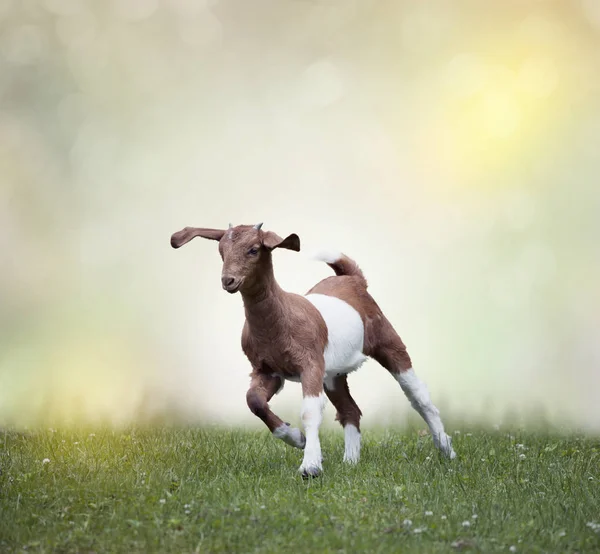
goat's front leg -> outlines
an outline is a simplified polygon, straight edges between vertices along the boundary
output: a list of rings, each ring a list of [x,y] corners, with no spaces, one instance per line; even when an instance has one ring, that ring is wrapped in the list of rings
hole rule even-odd
[[[324,369],[323,364],[317,364],[304,369],[301,378],[303,398],[301,414],[306,436],[306,445],[304,451],[304,458],[299,470],[303,477],[316,477],[322,472],[322,459],[319,435],[319,428],[322,422],[325,403],[325,398],[323,386]]]
[[[280,439],[292,446],[302,449],[305,445],[306,439],[299,429],[291,427],[288,423],[284,423],[278,416],[271,411],[268,404],[273,395],[279,391],[283,384],[282,380],[279,376],[263,374],[255,372],[251,376],[251,384],[246,396],[248,406],[252,412],[264,422],[275,437]]]

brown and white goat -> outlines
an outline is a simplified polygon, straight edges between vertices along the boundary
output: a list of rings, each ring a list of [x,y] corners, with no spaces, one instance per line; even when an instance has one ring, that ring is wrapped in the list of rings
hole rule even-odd
[[[242,333],[242,348],[252,366],[251,381],[246,400],[250,410],[265,423],[274,436],[293,446],[304,449],[304,458],[299,470],[304,476],[316,476],[323,470],[319,434],[326,394],[337,410],[337,418],[345,430],[345,462],[357,463],[360,453],[360,410],[349,392],[347,375],[360,367],[367,357],[372,357],[388,370],[397,381],[414,408],[429,426],[435,445],[448,457],[455,458],[450,437],[445,433],[438,409],[432,404],[426,385],[415,375],[406,347],[375,301],[367,291],[367,282],[361,270],[353,260],[342,254],[328,254],[321,257],[337,274],[318,283],[304,296],[282,290],[273,275],[272,253],[277,247],[300,251],[300,238],[294,233],[283,239],[273,232],[262,230],[260,225],[241,225],[224,230],[187,227],[171,236],[171,246],[177,249],[197,236],[219,241],[219,252],[223,261],[221,281],[223,289],[230,293],[241,292],[246,318]],[[300,381],[303,397],[301,416],[306,436],[298,429],[291,427],[270,410],[268,402],[284,385],[285,380]]]

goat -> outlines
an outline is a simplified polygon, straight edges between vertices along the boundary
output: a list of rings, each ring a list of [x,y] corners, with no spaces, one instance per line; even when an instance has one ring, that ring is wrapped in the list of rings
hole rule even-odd
[[[317,476],[323,471],[319,435],[326,395],[337,410],[336,418],[344,428],[345,442],[344,462],[358,463],[361,443],[360,425],[361,411],[350,394],[347,379],[349,373],[359,368],[368,357],[373,358],[392,374],[415,409],[428,425],[435,445],[444,455],[452,459],[456,456],[450,438],[445,432],[438,410],[431,401],[427,387],[415,374],[406,347],[375,301],[367,291],[367,282],[356,262],[343,254],[332,253],[319,256],[337,274],[321,281],[304,296],[281,290],[274,276],[271,252],[278,248],[300,251],[300,238],[294,233],[283,239],[273,232],[261,230],[261,224],[230,226],[227,230],[187,227],[171,236],[171,247],[178,248],[196,237],[216,240],[223,263],[221,281],[223,289],[229,293],[241,292],[246,318],[242,333],[242,348],[252,367],[250,386],[246,398],[249,409],[264,422],[274,436],[292,446],[305,450],[299,471],[304,477]],[[303,397],[301,415],[305,434],[281,420],[269,407],[269,400],[281,390],[286,380],[301,382]]]

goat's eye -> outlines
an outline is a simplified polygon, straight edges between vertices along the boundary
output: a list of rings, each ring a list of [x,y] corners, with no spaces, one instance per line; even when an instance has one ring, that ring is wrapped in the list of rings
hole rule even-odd
[[[248,250],[248,254],[254,256],[258,253],[258,249],[254,247],[252,247],[252,248]]]

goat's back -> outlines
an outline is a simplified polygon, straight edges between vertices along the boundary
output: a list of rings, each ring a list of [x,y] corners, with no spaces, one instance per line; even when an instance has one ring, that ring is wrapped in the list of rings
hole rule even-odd
[[[322,294],[336,297],[344,301],[358,311],[363,321],[381,315],[381,310],[366,288],[363,276],[353,276],[343,275],[341,276],[332,276],[322,280],[309,290],[307,294]]]

